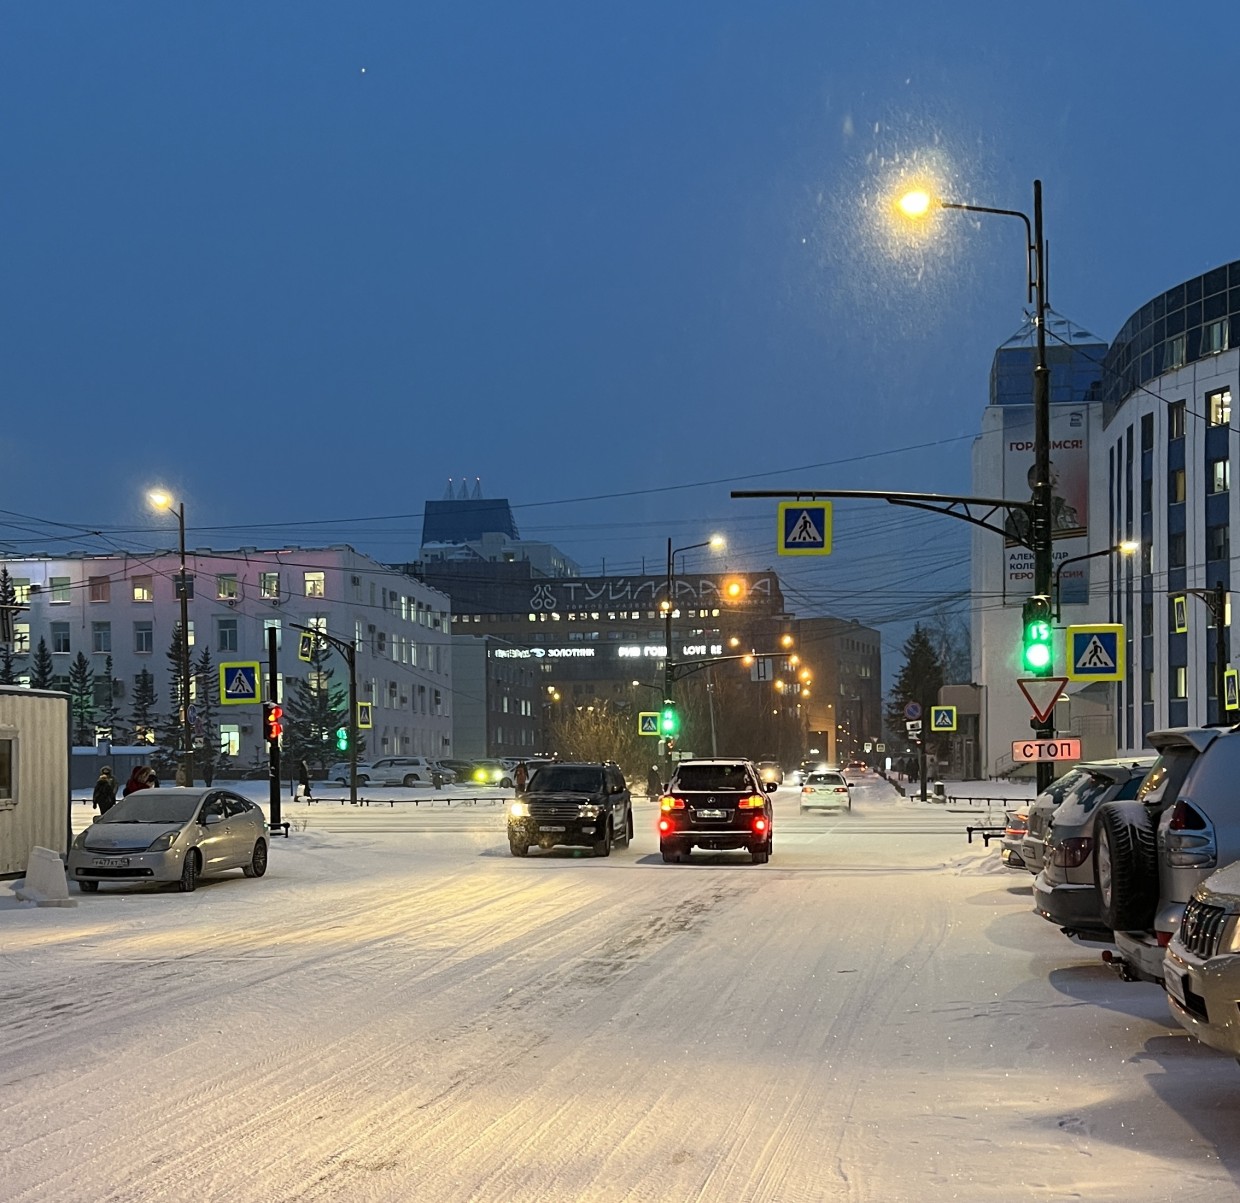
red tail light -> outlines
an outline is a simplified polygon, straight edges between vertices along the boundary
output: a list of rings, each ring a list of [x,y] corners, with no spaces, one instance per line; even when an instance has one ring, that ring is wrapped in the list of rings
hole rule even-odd
[[[1193,806],[1182,800],[1176,802],[1170,817],[1168,825],[1170,830],[1204,830],[1207,826],[1207,821]]]
[[[686,809],[686,804],[684,798],[675,797],[670,795],[662,797],[660,802],[661,810],[666,811],[670,811],[676,809]]]
[[[767,828],[767,821],[763,818],[760,817],[754,820],[754,830],[760,833],[765,831]]]
[[[765,808],[766,802],[765,795],[752,795],[740,799],[737,805],[741,808],[761,809]]]
[[[1021,837],[1027,834],[1028,824],[1028,813],[1016,812],[1009,814],[1005,834],[1009,838]]]
[[[1158,946],[1164,948],[1168,947],[1172,936],[1171,932],[1158,930],[1156,933]]]
[[[1075,837],[1064,840],[1061,844],[1052,845],[1051,852],[1052,864],[1061,867],[1078,867],[1086,862],[1092,854],[1093,842],[1092,837]]]
[[[666,832],[671,830],[672,824],[667,818],[660,818],[658,825],[660,832]]]

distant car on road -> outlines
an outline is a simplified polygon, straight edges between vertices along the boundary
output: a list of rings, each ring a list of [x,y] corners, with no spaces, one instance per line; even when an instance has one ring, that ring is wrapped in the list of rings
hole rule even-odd
[[[771,793],[778,787],[772,782],[762,783],[755,766],[750,761],[715,758],[680,761],[660,803],[660,850],[664,862],[675,863],[688,859],[694,847],[710,849],[748,849],[753,864],[767,863],[773,850]]]
[[[181,892],[193,892],[200,877],[241,867],[246,877],[263,877],[268,864],[268,835],[264,813],[251,801],[219,788],[156,788],[129,793],[75,837],[68,856],[67,873],[83,892],[96,892],[101,882],[136,884],[175,882]]]
[[[547,850],[557,845],[588,846],[596,856],[608,856],[614,843],[626,847],[635,833],[630,794],[619,766],[609,763],[555,763],[542,764],[533,774],[525,792],[510,804],[507,825],[510,850],[513,856],[524,857],[533,845]]]
[[[802,814],[811,809],[833,809],[844,808],[851,811],[851,791],[847,781],[842,773],[835,771],[821,771],[810,773],[801,789],[800,810]]]
[[[782,785],[784,778],[782,766],[777,761],[771,760],[758,761],[756,766],[763,782],[774,782],[778,785]]]
[[[500,760],[482,759],[474,762],[468,778],[469,783],[475,785],[494,785],[504,788],[510,788],[513,784],[512,774]]]

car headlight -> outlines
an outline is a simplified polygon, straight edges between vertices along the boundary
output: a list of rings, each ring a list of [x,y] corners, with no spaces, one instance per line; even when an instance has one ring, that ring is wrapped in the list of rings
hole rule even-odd
[[[88,829],[84,829],[76,835],[72,843],[72,847],[80,849],[85,848],[85,839]]]
[[[597,805],[582,805],[579,809],[579,818],[595,819],[599,816],[601,808]]]
[[[1218,948],[1218,953],[1231,954],[1240,953],[1240,915],[1233,915],[1225,920],[1220,937]]]
[[[509,815],[514,818],[525,818],[529,816],[529,811],[528,806],[525,802],[515,801],[509,805]]]
[[[161,852],[170,849],[180,835],[180,830],[173,830],[164,833],[157,837],[148,847],[147,852]]]

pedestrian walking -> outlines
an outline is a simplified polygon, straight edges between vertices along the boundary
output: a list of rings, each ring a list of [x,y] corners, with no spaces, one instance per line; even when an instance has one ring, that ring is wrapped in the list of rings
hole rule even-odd
[[[524,793],[528,783],[529,775],[528,767],[524,761],[519,761],[514,772],[514,785],[517,793]]]
[[[662,779],[657,765],[652,765],[648,773],[647,790],[647,796],[650,798],[658,797],[662,792]]]
[[[110,766],[105,765],[101,768],[99,776],[94,787],[92,804],[93,808],[99,810],[101,815],[106,814],[111,807],[115,804],[117,783]]]
[[[307,764],[304,759],[299,762],[298,773],[298,792],[299,796],[303,797],[308,801],[312,800],[311,795],[311,782],[309,770]]]

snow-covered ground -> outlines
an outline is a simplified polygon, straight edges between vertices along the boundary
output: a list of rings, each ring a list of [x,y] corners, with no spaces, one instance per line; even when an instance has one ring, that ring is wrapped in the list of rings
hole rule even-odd
[[[516,860],[507,855],[501,806],[346,806],[284,804],[294,834],[274,841],[268,876],[206,880],[194,894],[108,887],[67,909],[27,907],[0,887],[0,954],[5,970],[0,1039],[0,1199],[12,1203],[178,1200],[505,1201],[815,1201],[1240,1199],[1240,1069],[1175,1028],[1157,988],[1120,982],[1091,950],[1072,943],[1030,911],[1029,877],[999,868],[997,853],[964,843],[965,815],[902,800],[878,779],[860,788],[852,815],[797,815],[795,790],[778,794],[774,859],[760,867],[729,854],[697,854],[688,867],[661,864],[649,804],[640,805],[635,846],[599,860],[567,850]]]

